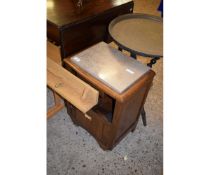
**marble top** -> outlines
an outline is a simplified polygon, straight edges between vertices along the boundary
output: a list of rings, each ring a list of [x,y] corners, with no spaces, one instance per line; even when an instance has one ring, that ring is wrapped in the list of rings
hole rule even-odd
[[[122,93],[138,80],[141,76],[145,74],[150,68],[144,65],[138,61],[130,57],[125,55],[121,52],[116,49],[113,48],[107,44],[103,42],[101,42],[77,54],[71,58],[72,62],[91,75],[108,86],[112,89],[118,93]]]

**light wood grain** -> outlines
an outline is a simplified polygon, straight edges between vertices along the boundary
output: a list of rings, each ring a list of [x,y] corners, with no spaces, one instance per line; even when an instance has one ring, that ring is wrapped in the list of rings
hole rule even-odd
[[[48,41],[47,42],[47,57],[48,57],[53,60],[57,63],[61,65],[62,63],[60,53],[60,48],[53,44]],[[53,93],[55,105],[48,109],[47,114],[47,119],[51,118],[52,116],[61,110],[64,106],[62,98],[57,94],[55,93],[57,92],[52,91]]]
[[[98,103],[98,100],[99,92],[97,91],[89,85],[84,82],[63,68],[58,64],[53,61],[49,58],[47,60],[47,82],[48,86],[68,101],[77,108],[84,113],[85,113]]]
[[[47,42],[47,57],[51,59],[57,63],[61,65],[62,63],[60,53],[60,47],[57,46],[53,44],[48,41]]]
[[[64,103],[63,105],[62,100],[60,96],[53,91],[54,98],[55,104],[55,105],[48,109],[47,114],[47,119],[51,118],[54,114],[60,111],[64,106]]]

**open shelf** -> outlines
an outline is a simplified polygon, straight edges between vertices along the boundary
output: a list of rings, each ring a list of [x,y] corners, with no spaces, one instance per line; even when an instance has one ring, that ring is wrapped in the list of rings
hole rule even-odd
[[[115,104],[115,100],[109,96],[105,94],[104,93],[103,97],[99,97],[99,99],[98,104],[94,107],[92,109],[95,113],[100,114],[104,116],[108,122],[112,123],[114,111]]]

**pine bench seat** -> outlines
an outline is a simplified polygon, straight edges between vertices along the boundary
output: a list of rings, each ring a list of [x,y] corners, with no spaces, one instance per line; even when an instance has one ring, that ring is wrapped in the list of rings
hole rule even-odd
[[[82,112],[85,113],[88,111],[98,103],[99,92],[86,83],[81,80],[72,74],[60,65],[55,62],[49,58],[47,60],[47,84],[50,88],[61,96],[77,108]]]

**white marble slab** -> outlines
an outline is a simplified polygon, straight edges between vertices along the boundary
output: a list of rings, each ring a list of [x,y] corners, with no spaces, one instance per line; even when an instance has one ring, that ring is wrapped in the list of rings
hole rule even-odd
[[[144,74],[150,69],[150,68],[136,60],[130,57],[125,55],[116,49],[113,48],[107,44],[103,42],[101,42],[87,49],[72,57],[71,60],[83,70],[87,72],[97,79],[105,84],[111,88],[118,93],[122,93],[127,89],[134,83]]]

